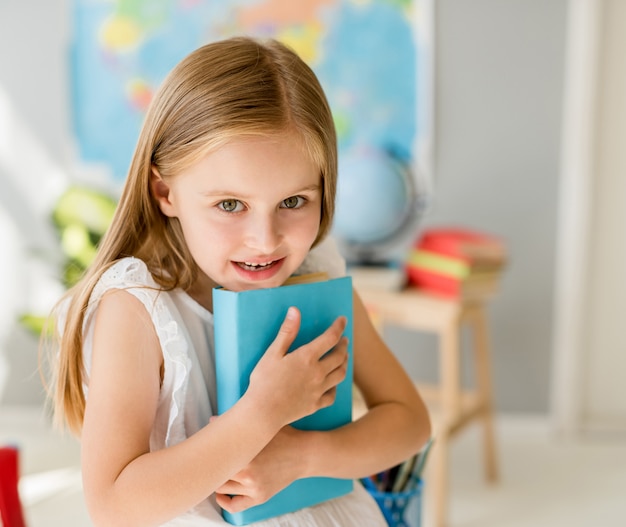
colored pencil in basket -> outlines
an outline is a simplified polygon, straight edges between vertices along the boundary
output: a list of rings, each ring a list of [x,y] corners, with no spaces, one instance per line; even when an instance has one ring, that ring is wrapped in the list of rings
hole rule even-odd
[[[416,487],[421,479],[425,464],[434,441],[435,440],[431,437],[423,448],[419,453],[416,460],[415,465],[406,487],[405,490],[411,490]]]

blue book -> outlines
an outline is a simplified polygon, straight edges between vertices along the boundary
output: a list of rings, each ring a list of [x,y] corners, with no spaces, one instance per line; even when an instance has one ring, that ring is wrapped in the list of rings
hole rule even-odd
[[[349,338],[349,363],[346,378],[338,385],[334,404],[292,423],[294,427],[303,430],[330,430],[348,423],[352,420],[352,391],[353,369],[352,340],[352,284],[350,276],[337,279],[307,282],[271,288],[234,292],[218,288],[213,290],[215,357],[217,384],[218,414],[223,413],[235,404],[247,389],[250,375],[254,367],[275,338],[290,306],[295,306],[301,311],[301,327],[290,351],[310,342],[328,328],[337,317],[346,316],[348,323],[343,334]],[[353,480],[323,477],[298,479],[264,503],[237,513],[222,512],[225,520],[234,525],[244,525],[298,510],[352,492]]]

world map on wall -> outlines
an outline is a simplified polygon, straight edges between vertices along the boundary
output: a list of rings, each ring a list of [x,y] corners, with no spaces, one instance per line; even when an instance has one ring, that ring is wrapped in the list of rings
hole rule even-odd
[[[276,38],[293,48],[315,71],[329,99],[337,130],[340,152],[355,145],[364,144],[385,150],[407,160],[411,157],[418,129],[416,115],[418,92],[417,73],[420,41],[415,24],[419,0],[234,0],[227,2],[211,0],[74,0],[73,33],[71,56],[73,121],[80,157],[84,162],[103,164],[117,182],[125,178],[145,113],[154,93],[169,71],[188,53],[206,43],[236,35]]]

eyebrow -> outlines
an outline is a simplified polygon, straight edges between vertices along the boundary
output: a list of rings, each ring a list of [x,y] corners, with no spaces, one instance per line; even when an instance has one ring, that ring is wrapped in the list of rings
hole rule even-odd
[[[217,196],[235,196],[243,198],[247,198],[251,196],[239,193],[224,189],[225,190],[218,190],[220,189],[203,192],[200,192],[201,195],[206,197]],[[299,189],[292,192],[287,195],[293,196],[303,192],[314,191],[320,191],[322,185],[318,184],[314,184]]]

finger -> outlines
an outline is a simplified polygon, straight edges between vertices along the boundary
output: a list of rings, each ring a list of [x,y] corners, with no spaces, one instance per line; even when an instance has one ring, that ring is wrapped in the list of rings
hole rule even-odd
[[[337,388],[334,386],[325,392],[320,398],[320,407],[322,408],[330,406],[333,404],[336,398]]]
[[[342,355],[343,359],[339,364],[327,373],[323,383],[322,388],[325,392],[335,387],[345,380],[347,374],[348,368],[348,354]]]
[[[298,309],[292,306],[288,310],[285,318],[276,337],[267,351],[277,353],[284,355],[288,352],[289,348],[297,336],[300,326],[301,315]]]
[[[229,509],[231,500],[230,496],[226,494],[220,493],[216,491],[215,494],[216,501],[219,507],[228,511],[231,512]]]
[[[349,339],[343,335],[336,344],[327,352],[320,358],[320,361],[327,362],[340,363],[345,359],[348,354],[348,349]]]
[[[344,377],[348,367],[349,359],[349,355],[346,349],[340,350],[333,350],[331,354],[333,356],[326,359],[326,358],[321,362],[331,361],[332,359],[332,363],[327,374],[327,377],[330,377],[334,375],[339,375],[342,377]]]
[[[219,506],[224,509],[231,513],[239,512],[248,508],[252,505],[252,501],[250,497],[243,495],[230,495],[226,494],[216,493],[216,501]]]
[[[216,489],[216,493],[224,494],[229,495],[234,495],[243,494],[244,488],[242,484],[234,480],[229,480]]]
[[[341,368],[348,360],[348,341],[347,337],[342,337],[339,342],[339,343],[326,353],[319,359],[320,364],[325,368],[326,374],[328,374],[338,368]]]
[[[311,351],[318,360],[322,358],[325,354],[339,343],[347,324],[347,318],[342,316],[336,319],[326,331],[311,341],[306,347],[310,347]]]

